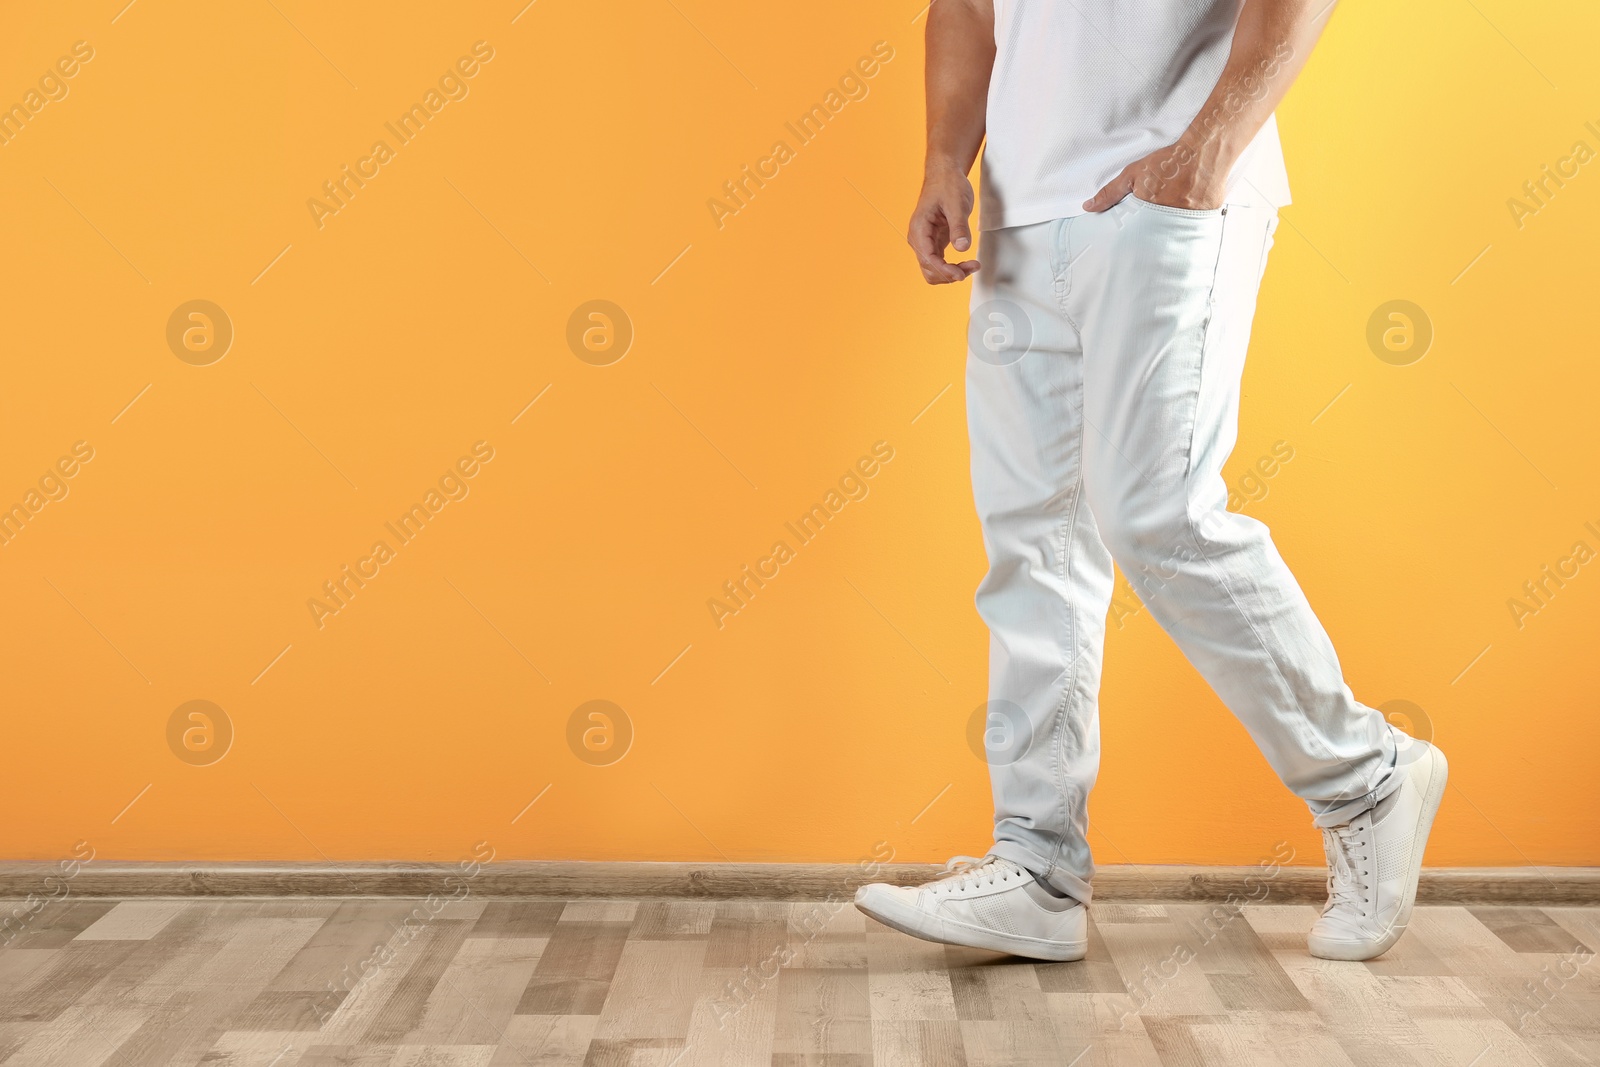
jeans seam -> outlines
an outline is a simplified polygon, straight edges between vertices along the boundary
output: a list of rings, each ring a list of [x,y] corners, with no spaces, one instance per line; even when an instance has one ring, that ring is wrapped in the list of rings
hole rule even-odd
[[[1190,438],[1186,446],[1184,509],[1185,524],[1200,560],[1212,571],[1236,612],[1260,647],[1265,652],[1282,690],[1304,722],[1305,710],[1299,703],[1275,650],[1264,638],[1241,604],[1225,574],[1206,553],[1189,505],[1187,484],[1194,469],[1194,438],[1199,415],[1201,396],[1197,387],[1194,416],[1191,421]],[[1222,231],[1219,235],[1219,246],[1210,289],[1207,299],[1207,315],[1201,338],[1200,352],[1201,372],[1204,367],[1214,313],[1215,294],[1227,231],[1226,212],[1224,208]],[[1307,730],[1302,734],[1321,748],[1326,759],[1337,760],[1314,730]],[[1368,788],[1368,796],[1376,791],[1376,785]],[[1360,799],[1351,797],[1346,803]]]
[[[1050,750],[1052,775],[1063,817],[1059,820],[1043,877],[1047,879],[1058,869],[1070,829],[1071,811],[1065,782],[1064,727],[1077,681],[1079,635],[1076,617],[1070,600],[1063,598],[1061,604],[1065,616],[1067,661],[1062,694],[1051,714]],[[1083,479],[1082,445],[1082,421],[1080,417],[1075,475],[1058,532],[1060,557],[1059,577],[1064,588],[1069,588],[1072,571],[1072,546]],[[1070,219],[1061,219],[1057,236],[1051,243],[1052,256],[1060,255],[1053,267],[1058,309],[1062,316],[1077,329],[1066,309],[1067,294],[1070,289],[1070,277],[1064,277],[1065,268],[1070,266]]]
[[[1063,816],[1059,821],[1055,841],[1048,859],[1049,868],[1044,874],[1048,878],[1059,866],[1071,828],[1071,798],[1066,787],[1065,772],[1065,725],[1076,690],[1079,661],[1079,629],[1073,603],[1064,597],[1062,602],[1067,628],[1067,664],[1061,697],[1052,714],[1052,737],[1051,746],[1053,777]],[[1071,548],[1076,527],[1083,476],[1081,459],[1082,437],[1082,422],[1080,418],[1079,429],[1079,459],[1065,514],[1060,528],[1061,556],[1060,578],[1064,587],[1069,589],[1073,572]]]

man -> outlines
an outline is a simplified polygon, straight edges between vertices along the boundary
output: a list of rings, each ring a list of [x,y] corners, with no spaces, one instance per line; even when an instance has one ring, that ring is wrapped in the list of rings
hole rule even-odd
[[[1097,692],[1115,559],[1155,618],[1246,727],[1284,783],[1309,804],[1329,855],[1329,901],[1308,936],[1313,955],[1357,961],[1384,953],[1403,932],[1412,909],[1423,851],[1447,778],[1446,760],[1436,748],[1405,736],[1351,696],[1328,637],[1260,522],[1228,511],[1221,469],[1235,442],[1241,374],[1259,281],[1287,186],[1273,113],[1319,35],[1330,0],[935,0],[927,15],[927,169],[908,238],[931,285],[975,278],[966,379],[974,493],[990,564],[976,603],[992,634],[988,745],[996,811],[995,844],[983,860],[953,861],[947,875],[919,888],[865,885],[856,904],[879,921],[918,937],[1057,961],[1084,956],[1092,864],[1086,841],[1086,803],[1098,766]],[[946,262],[945,247],[968,251],[973,193],[966,176],[987,133],[982,186],[983,261]]]

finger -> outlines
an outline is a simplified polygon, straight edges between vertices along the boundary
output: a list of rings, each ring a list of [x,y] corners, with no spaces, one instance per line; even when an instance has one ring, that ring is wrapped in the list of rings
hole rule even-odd
[[[970,272],[964,270],[962,264],[953,264],[938,260],[923,266],[923,274],[926,281],[930,284],[947,284],[961,281],[968,277]]]
[[[942,258],[942,243],[937,239],[938,222],[933,211],[920,211],[912,218],[907,236],[908,243],[922,263],[926,265],[929,261]]]
[[[1132,189],[1132,180],[1125,170],[1113,179],[1090,199],[1083,204],[1086,211],[1099,212],[1106,210],[1122,200]]]
[[[930,284],[950,284],[964,281],[980,270],[980,263],[976,259],[954,263],[944,263],[944,270],[923,272],[925,279]]]
[[[930,284],[947,284],[962,281],[976,273],[980,265],[975,259],[951,264],[944,259],[945,250],[951,243],[952,219],[958,234],[955,243],[956,251],[963,251],[972,245],[971,236],[965,215],[951,209],[945,205],[930,205],[913,217],[907,242],[916,254],[925,279]]]
[[[934,239],[936,260],[934,270],[939,284],[963,281],[978,270],[977,261],[971,260],[952,263],[944,259],[946,247],[952,247],[958,252],[968,251],[972,244],[971,232],[964,209],[946,204],[939,208],[939,214],[934,221]]]
[[[952,205],[945,205],[943,211],[952,239],[951,243],[956,252],[964,252],[970,249],[972,242],[968,219],[966,214],[957,210],[952,210]]]
[[[953,265],[946,262],[941,255],[928,253],[925,247],[913,246],[921,269],[926,280],[933,284],[958,280],[964,276]],[[930,241],[927,247],[933,247]]]
[[[932,247],[926,250],[933,256],[942,257],[950,241],[951,231],[947,212],[944,205],[934,201],[928,205],[925,211],[925,218],[927,231],[931,238]]]
[[[942,256],[947,237],[942,215],[937,217],[930,213],[913,219],[911,232],[908,236],[908,242],[916,255],[925,278],[931,285],[957,281],[967,276],[953,265],[946,262]]]
[[[965,281],[979,270],[979,263],[976,259],[949,264],[952,273],[936,280],[930,280],[930,284],[952,284]]]

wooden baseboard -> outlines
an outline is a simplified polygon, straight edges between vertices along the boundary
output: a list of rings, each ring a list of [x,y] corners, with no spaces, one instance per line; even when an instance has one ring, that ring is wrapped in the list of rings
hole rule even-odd
[[[165,897],[296,896],[333,897],[461,895],[464,889],[479,897],[593,898],[818,899],[849,897],[863,881],[882,879],[912,885],[936,876],[938,865],[890,864],[870,877],[855,864],[812,864],[507,861],[487,863],[470,876],[456,864],[368,863],[330,864],[266,863],[134,863],[96,860],[79,866],[69,878],[55,862],[0,862],[0,898],[69,895],[83,897]],[[1112,865],[1099,867],[1094,883],[1097,900],[1127,902],[1321,903],[1325,895],[1325,870],[1319,866],[1276,868],[1170,865]],[[1600,905],[1600,867],[1520,867],[1516,868],[1432,868],[1423,870],[1418,899],[1421,903]]]

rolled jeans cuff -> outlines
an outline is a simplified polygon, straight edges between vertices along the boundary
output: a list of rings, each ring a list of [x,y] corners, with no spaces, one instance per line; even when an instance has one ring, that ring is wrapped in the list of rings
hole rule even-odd
[[[1393,743],[1395,729],[1385,724],[1390,733],[1391,747],[1390,763],[1384,769],[1383,776],[1373,788],[1361,796],[1341,802],[1331,802],[1325,801],[1320,803],[1337,803],[1334,807],[1319,813],[1316,801],[1310,804],[1314,816],[1313,826],[1322,829],[1346,823],[1376,806],[1379,802],[1399,789],[1406,780],[1406,764],[1399,759],[1399,746]]]
[[[1089,882],[1061,867],[1053,865],[1048,858],[1017,842],[1008,840],[999,840],[988,850],[989,854],[1017,863],[1032,873],[1044,883],[1086,905],[1090,903],[1092,889]]]

